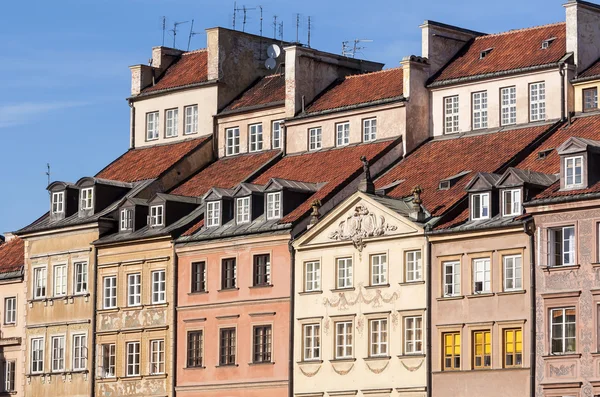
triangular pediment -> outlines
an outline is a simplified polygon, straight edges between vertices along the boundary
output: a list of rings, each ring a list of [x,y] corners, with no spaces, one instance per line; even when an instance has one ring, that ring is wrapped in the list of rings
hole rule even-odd
[[[557,152],[561,155],[566,155],[570,154],[581,153],[587,151],[590,146],[596,149],[600,148],[600,142],[588,139],[576,137],[571,137],[562,144],[557,148]]]
[[[489,173],[485,173],[479,172],[470,182],[465,189],[468,191],[487,191],[492,190],[496,183],[500,179],[500,175],[496,174]]]

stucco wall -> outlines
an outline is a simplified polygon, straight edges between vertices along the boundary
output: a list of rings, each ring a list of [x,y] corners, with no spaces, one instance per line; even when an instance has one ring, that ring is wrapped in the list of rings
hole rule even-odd
[[[16,324],[5,324],[6,307],[3,306],[2,314],[2,319],[1,336],[3,345],[0,354],[0,361],[11,361],[15,362],[15,378],[14,389],[18,396],[23,395],[25,379],[24,373],[25,365],[24,359],[25,345],[25,316],[27,305],[25,295],[25,286],[21,278],[4,281],[0,283],[0,303],[4,305],[6,298],[16,297]],[[1,377],[4,381],[4,372]]]
[[[590,88],[595,88],[600,91],[600,80],[592,81],[575,85],[574,86],[574,112],[583,112],[583,104],[584,100],[583,95],[583,90]]]

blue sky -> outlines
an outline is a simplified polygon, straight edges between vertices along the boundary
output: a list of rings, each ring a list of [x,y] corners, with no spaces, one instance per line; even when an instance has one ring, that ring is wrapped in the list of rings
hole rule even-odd
[[[80,177],[94,174],[128,149],[129,110],[126,101],[130,87],[129,65],[144,63],[151,57],[151,46],[160,45],[162,40],[161,17],[167,16],[168,29],[176,21],[195,20],[194,31],[201,32],[207,27],[222,26],[232,28],[233,1],[213,0],[24,0],[3,3],[0,15],[0,193],[0,233],[20,228],[41,216],[48,208],[46,164],[51,163],[52,180],[77,181]],[[312,47],[340,54],[343,40],[370,39],[360,57],[385,63],[387,67],[397,66],[403,56],[420,53],[420,24],[427,18],[479,31],[494,32],[555,22],[564,20],[563,1],[553,0],[475,0],[455,1],[441,0],[419,1],[393,0],[305,0],[301,2],[286,0],[238,0],[238,7],[245,4],[249,9],[263,5],[265,35],[272,35],[273,14],[284,23],[284,40],[295,40],[295,14],[301,14],[300,41],[306,43],[306,16],[312,16]],[[256,34],[259,30],[259,11],[248,11],[246,31]],[[190,24],[179,26],[178,47],[186,48]],[[191,49],[204,47],[206,35],[200,34],[193,38]],[[166,45],[172,45],[172,35],[166,33]]]

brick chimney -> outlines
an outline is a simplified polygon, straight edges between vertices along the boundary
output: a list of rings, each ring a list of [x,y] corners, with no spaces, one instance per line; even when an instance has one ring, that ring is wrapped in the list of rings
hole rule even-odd
[[[160,76],[184,51],[166,47],[159,46],[152,49],[152,57],[148,65],[139,64],[139,65],[130,66],[132,76],[131,89],[131,95],[133,96],[137,95],[145,88],[153,84],[154,80]]]

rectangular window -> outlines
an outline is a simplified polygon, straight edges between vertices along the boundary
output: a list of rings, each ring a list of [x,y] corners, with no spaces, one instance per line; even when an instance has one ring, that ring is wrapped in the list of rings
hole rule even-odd
[[[315,291],[319,291],[321,287],[320,284],[320,261],[310,261],[304,263],[305,271],[305,292]]]
[[[236,198],[236,223],[241,224],[250,222],[250,197],[245,197],[241,198]]]
[[[405,329],[404,336],[404,350],[405,354],[418,354],[423,352],[423,345],[422,322],[422,316],[412,316],[410,317],[405,317],[404,320]]]
[[[422,255],[420,250],[416,250],[414,251],[408,251],[405,253],[406,269],[406,282],[413,282],[422,280]]]
[[[133,274],[128,274],[128,306],[139,306],[141,303],[141,273],[137,273]]]
[[[163,213],[164,211],[164,207],[165,206],[161,205],[150,206],[150,226],[154,227],[157,226],[162,226],[164,221]]]
[[[377,121],[376,117],[371,119],[367,119],[363,120],[363,140],[364,142],[368,142],[373,141],[377,139]]]
[[[146,114],[146,124],[147,140],[155,140],[159,138],[159,112],[151,112]]]
[[[73,337],[72,358],[73,362],[72,367],[74,371],[82,370],[86,370],[87,360],[87,335],[74,335]]]
[[[567,354],[576,352],[576,335],[577,331],[576,320],[576,309],[573,307],[569,308],[550,309],[550,328],[551,350],[551,354]]]
[[[221,201],[212,201],[207,203],[207,227],[214,227],[220,225],[220,207]]]
[[[522,354],[523,348],[522,333],[522,329],[508,329],[504,331],[504,367],[508,368],[513,367],[522,367]]]
[[[522,214],[521,203],[521,189],[514,189],[512,190],[504,190],[502,194],[503,202],[503,216],[516,216]]]
[[[234,258],[222,259],[221,289],[232,289],[236,288],[236,259]]]
[[[220,330],[220,344],[219,365],[235,365],[236,347],[236,332],[235,328],[225,328]]]
[[[185,119],[185,123],[184,134],[195,134],[198,130],[198,105],[192,105],[184,107]]]
[[[598,91],[596,87],[592,88],[586,89],[583,90],[583,112],[589,111],[593,111],[598,109]]]
[[[64,371],[65,369],[65,336],[56,336],[51,338],[51,348],[52,356],[51,369],[53,372]]]
[[[152,303],[155,304],[166,303],[166,271],[164,270],[152,271]]]
[[[460,370],[460,353],[461,341],[460,332],[454,333],[443,333],[444,351],[444,355],[443,370]]]
[[[260,255],[255,255],[253,258],[254,282],[254,286],[266,286],[270,285],[271,279],[270,274],[271,270],[270,255],[268,254],[264,254]]]
[[[46,267],[40,267],[34,268],[33,281],[33,294],[34,292],[33,298],[36,299],[41,298],[45,298],[46,294],[47,271]]]
[[[473,367],[477,369],[491,368],[491,331],[477,331],[473,333]]]
[[[126,376],[140,376],[140,342],[130,342],[126,344],[127,355],[126,358]]]
[[[491,293],[491,267],[489,258],[482,258],[473,260],[473,291],[475,294],[482,293]]]
[[[369,321],[370,337],[370,342],[369,357],[388,356],[388,330],[387,319],[375,319]]]
[[[318,150],[322,148],[322,131],[321,127],[315,127],[317,128],[313,128],[309,129],[309,150],[313,151],[314,150]]]
[[[178,109],[169,109],[165,111],[166,115],[165,120],[165,137],[174,137],[178,135]]]
[[[513,291],[522,289],[522,262],[521,255],[512,255],[510,256],[503,256],[504,291]]]
[[[545,120],[546,115],[545,112],[545,82],[536,83],[530,84],[530,121],[540,121]]]
[[[86,189],[81,189],[80,193],[80,197],[81,209],[84,210],[88,210],[93,208],[93,193],[94,189],[92,188],[84,188]]]
[[[335,358],[337,359],[352,358],[353,354],[353,340],[352,335],[353,323],[350,321],[346,321],[342,322],[335,322]]]
[[[54,267],[54,296],[65,296],[67,289],[67,265],[58,265]]]
[[[192,293],[197,292],[206,292],[206,262],[202,261],[203,262],[198,262],[192,263],[192,272],[191,291]]]
[[[75,281],[74,294],[82,294],[87,293],[88,281],[88,262],[77,262],[74,266],[75,276],[74,274]]]
[[[116,375],[116,344],[104,344],[100,346],[100,358],[101,362],[100,375],[103,378],[114,378]]]
[[[548,252],[549,256],[548,261],[548,266],[571,266],[575,265],[575,226],[566,226],[564,227],[552,228],[548,230]]]
[[[15,297],[6,297],[4,303],[4,311],[5,309],[4,324],[7,325],[12,324],[16,324],[17,302],[17,298]]]
[[[446,134],[459,132],[459,96],[452,96],[444,98],[444,112],[445,116],[444,131]]]
[[[117,308],[117,276],[108,276],[103,278],[103,308],[106,309]]]
[[[203,366],[203,331],[189,331],[187,335],[187,368],[199,368]]]
[[[249,126],[250,143],[250,147],[249,151],[252,152],[259,151],[263,149],[263,137],[262,124],[255,124]]]
[[[230,128],[226,129],[226,155],[234,155],[239,154],[240,150],[240,132],[239,127]]]
[[[15,392],[15,381],[16,361],[5,361],[3,368],[3,392]]]
[[[132,230],[133,228],[133,210],[129,209],[122,209],[120,213],[120,230],[123,231],[128,230]]]
[[[272,329],[271,325],[265,325],[263,326],[255,326],[253,329],[253,362],[256,363],[271,362],[272,353]]]
[[[387,276],[387,254],[377,254],[375,255],[371,255],[371,285],[384,285],[388,283]]]
[[[164,340],[151,340],[150,343],[150,375],[163,374],[165,371],[165,344]]]
[[[44,338],[31,338],[31,373],[43,373],[44,369],[44,349],[45,351],[44,342]],[[63,343],[63,350],[64,348],[64,341]]]
[[[487,95],[487,91],[477,92],[472,94],[472,101],[473,129],[480,129],[487,128],[488,124],[488,116]]]
[[[511,87],[501,88],[501,126],[507,125],[516,124],[516,87],[515,86]]]
[[[565,158],[565,187],[572,187],[579,186],[583,184],[582,175],[583,177],[583,156],[577,156],[575,157],[571,157]]]
[[[277,219],[281,218],[281,198],[282,192],[276,192],[274,193],[267,193],[267,220]]]
[[[481,193],[477,194],[471,194],[471,216],[473,220],[488,219],[490,216],[490,208],[489,193]]]
[[[304,361],[319,360],[320,358],[320,324],[307,324],[303,326],[303,357]]]
[[[344,146],[349,144],[350,124],[348,123],[339,123],[337,124],[336,125],[336,146]]]
[[[353,283],[352,268],[352,258],[340,258],[336,260],[337,283],[336,288],[340,289],[345,288],[351,288]]]
[[[52,194],[52,213],[54,214],[63,213],[64,211],[64,192],[55,192],[53,193]]]
[[[460,295],[460,262],[443,262],[444,272],[444,296],[447,297],[456,296]]]
[[[282,146],[282,137],[283,125],[283,121],[279,120],[277,121],[273,121],[272,124],[272,148],[275,149],[280,149]]]

